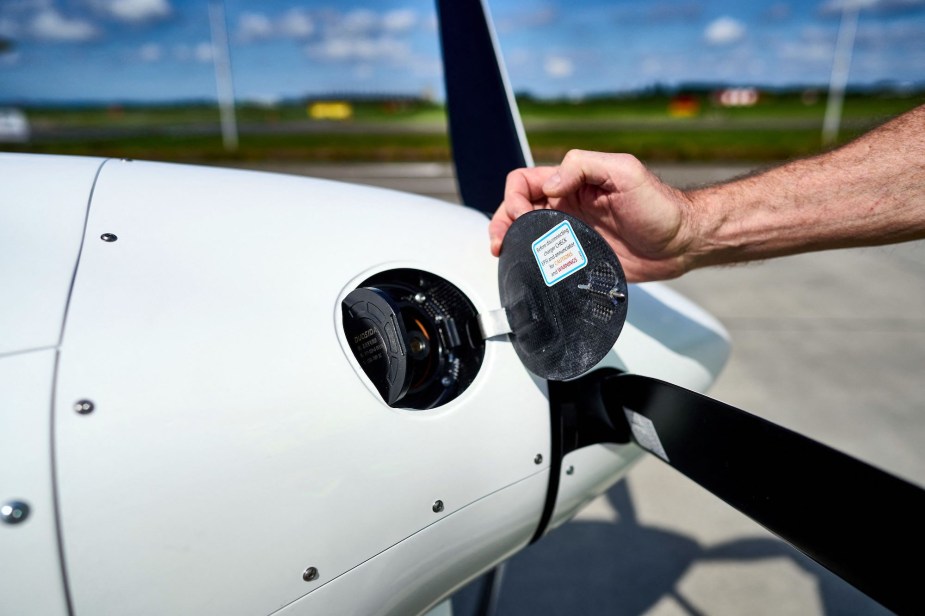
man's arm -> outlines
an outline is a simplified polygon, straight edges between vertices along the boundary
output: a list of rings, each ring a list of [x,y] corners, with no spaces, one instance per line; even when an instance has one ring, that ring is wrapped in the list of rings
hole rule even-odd
[[[492,251],[498,255],[502,235],[518,215],[535,208],[552,207],[574,214],[594,226],[616,250],[632,282],[670,278],[699,267],[761,259],[815,250],[892,243],[925,237],[925,105],[904,114],[837,150],[716,186],[685,192],[666,186],[630,155],[571,151],[559,166],[519,170],[509,174],[504,201],[491,222]]]
[[[833,152],[785,165],[755,176],[688,193],[701,226],[694,232],[701,240],[693,249],[692,267],[766,258],[815,250],[893,243],[925,237],[925,107],[918,107]]]

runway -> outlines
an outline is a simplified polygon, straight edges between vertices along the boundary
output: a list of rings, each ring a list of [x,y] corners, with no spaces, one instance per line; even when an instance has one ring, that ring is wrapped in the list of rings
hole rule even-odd
[[[778,259],[767,263],[697,271],[669,284],[720,318],[731,334],[734,355],[710,395],[814,438],[920,485],[925,484],[925,378],[925,241],[871,249],[842,250]],[[513,558],[507,565],[499,609],[502,616],[630,614],[674,615],[681,614],[741,615],[880,614],[890,613],[651,456],[636,466],[626,478],[561,528]],[[273,170],[371,184],[456,201],[455,185],[449,164],[403,164],[399,165],[273,165]],[[656,166],[655,171],[672,185],[687,186],[715,182],[750,170],[746,166]],[[470,589],[457,598],[455,614],[467,614],[474,596]],[[877,529],[857,528],[857,534]]]

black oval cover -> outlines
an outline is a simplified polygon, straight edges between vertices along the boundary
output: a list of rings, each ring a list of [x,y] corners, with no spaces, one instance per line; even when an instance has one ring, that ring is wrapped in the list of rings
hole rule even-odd
[[[610,351],[621,332],[627,313],[627,286],[622,266],[611,248],[599,234],[581,220],[556,210],[542,209],[523,214],[512,225],[505,236],[499,263],[499,288],[501,301],[512,329],[511,340],[520,359],[531,372],[546,379],[561,380],[574,378],[588,371]]]

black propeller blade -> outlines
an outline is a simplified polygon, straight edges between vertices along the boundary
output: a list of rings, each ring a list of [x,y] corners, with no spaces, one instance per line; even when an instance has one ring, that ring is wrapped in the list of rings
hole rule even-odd
[[[917,564],[925,553],[925,490],[806,437],[728,405],[668,383],[636,375],[623,374],[606,380],[602,391],[609,414],[616,421],[624,415],[638,444],[890,609],[900,613],[921,613],[923,602],[919,585],[922,568]]]
[[[514,169],[533,165],[513,96],[510,91],[491,23],[481,1],[437,0],[450,137],[459,189],[464,204],[492,215],[502,201],[507,174]]]

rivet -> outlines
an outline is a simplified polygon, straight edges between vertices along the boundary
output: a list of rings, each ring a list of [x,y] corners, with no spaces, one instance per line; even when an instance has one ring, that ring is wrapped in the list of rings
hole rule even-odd
[[[536,454],[535,458],[534,459],[534,463],[538,465],[542,463],[543,462],[543,458],[542,454]]]
[[[415,294],[413,298],[416,303],[423,304],[426,300],[426,296],[423,292],[419,292]]]
[[[30,509],[27,503],[20,501],[10,501],[0,506],[0,518],[4,523],[12,525],[25,521],[29,514]]]
[[[115,242],[118,238],[115,234],[109,233],[105,233],[100,236],[100,239],[106,242]]]
[[[89,400],[80,400],[74,404],[74,409],[76,413],[83,414],[88,414],[92,412],[95,408],[94,403]]]
[[[566,470],[566,474],[569,475],[573,475],[575,470],[574,467],[575,466],[570,465]]]
[[[444,509],[444,504],[442,500],[436,500],[433,505],[432,509],[434,513],[439,513],[443,511]]]
[[[305,569],[302,575],[302,579],[307,582],[317,580],[319,576],[319,572],[317,568],[312,566]]]

